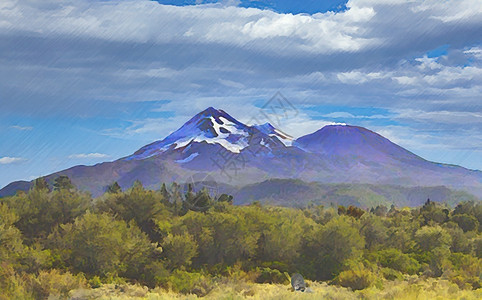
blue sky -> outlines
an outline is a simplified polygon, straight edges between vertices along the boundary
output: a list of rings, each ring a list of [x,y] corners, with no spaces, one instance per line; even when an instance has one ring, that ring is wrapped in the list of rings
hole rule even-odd
[[[346,9],[345,5],[347,1],[341,0],[331,0],[327,1],[319,0],[299,0],[295,1],[291,0],[280,0],[276,1],[270,0],[263,0],[259,1],[253,0],[230,1],[208,0],[203,1],[201,0],[187,0],[183,1],[171,0],[156,0],[161,4],[181,6],[191,5],[225,3],[225,4],[229,3],[241,7],[248,8],[269,9],[281,13],[285,13],[299,14],[303,13],[308,14],[313,14],[321,12],[332,11],[338,12]]]
[[[2,0],[0,6],[0,188],[13,180],[30,179],[80,164],[90,165],[127,156],[145,144],[161,139],[179,127],[193,115],[209,106],[223,109],[241,121],[249,122],[269,98],[279,91],[296,107],[298,114],[282,120],[281,129],[295,136],[311,133],[327,124],[340,122],[363,126],[375,131],[424,158],[434,161],[461,165],[473,169],[482,169],[482,4],[479,0],[441,1],[356,0],[344,1],[126,1],[66,0],[25,1]]]

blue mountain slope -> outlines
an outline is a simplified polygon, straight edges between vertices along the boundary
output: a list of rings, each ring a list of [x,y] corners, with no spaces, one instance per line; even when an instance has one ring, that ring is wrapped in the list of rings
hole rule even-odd
[[[413,186],[446,186],[467,191],[482,198],[482,172],[427,161],[388,140],[380,135],[362,127],[336,125],[326,126],[317,131],[294,140],[291,136],[278,130],[270,124],[255,125],[249,126],[238,121],[224,111],[210,107],[194,116],[177,130],[163,139],[142,147],[133,154],[115,161],[89,166],[77,166],[46,176],[49,181],[62,174],[68,175],[79,188],[92,192],[95,197],[102,194],[108,184],[117,181],[125,188],[130,186],[136,180],[141,180],[145,186],[156,188],[162,182],[185,182],[191,180],[193,175],[208,176],[219,183],[239,186],[258,183],[270,178],[298,179],[308,182],[374,184]],[[17,182],[9,185],[0,191],[0,196],[13,194],[17,190],[27,190],[29,182]]]

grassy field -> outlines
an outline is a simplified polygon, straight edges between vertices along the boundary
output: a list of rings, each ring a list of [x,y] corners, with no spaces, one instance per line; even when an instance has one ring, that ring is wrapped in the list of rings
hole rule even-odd
[[[342,300],[351,299],[467,299],[482,299],[482,289],[472,290],[461,290],[457,285],[445,280],[428,279],[424,280],[414,277],[401,281],[385,281],[381,287],[374,286],[360,291],[353,291],[349,289],[317,282],[309,282],[311,293],[292,292],[289,285],[273,284],[257,284],[241,282],[235,283],[227,283],[216,286],[209,294],[201,298],[195,295],[185,295],[159,289],[150,290],[145,287],[130,285],[118,285],[108,284],[96,289],[78,289],[70,292],[70,298],[75,299],[189,299],[307,299],[338,299]]]

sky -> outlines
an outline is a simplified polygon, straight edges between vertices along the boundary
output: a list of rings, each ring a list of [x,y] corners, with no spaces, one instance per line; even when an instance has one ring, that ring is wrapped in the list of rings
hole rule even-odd
[[[482,170],[482,2],[478,0],[441,1],[374,0],[324,1],[214,1],[135,0],[123,1],[91,0],[1,0],[0,6],[0,188],[15,180],[29,180],[80,164],[89,165],[117,159],[131,154],[144,145],[163,138],[181,126],[192,116],[210,106],[224,110],[242,122],[250,122],[273,96],[280,93],[296,112],[279,119],[278,128],[296,137],[316,131],[328,123],[344,123],[366,127],[428,160]]]

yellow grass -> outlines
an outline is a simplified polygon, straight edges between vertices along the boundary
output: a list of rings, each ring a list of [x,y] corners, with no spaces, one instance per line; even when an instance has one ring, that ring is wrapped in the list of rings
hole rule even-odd
[[[458,299],[471,300],[482,299],[482,289],[474,290],[462,290],[456,285],[445,280],[437,279],[422,280],[417,278],[403,281],[385,281],[383,287],[373,287],[359,291],[353,291],[349,289],[317,282],[310,282],[311,293],[292,292],[289,285],[273,284],[257,284],[241,282],[218,285],[207,295],[201,299],[257,299],[261,300],[276,299],[331,299],[335,300],[364,299],[399,299],[403,300],[448,299]],[[118,299],[147,299],[151,300],[178,299],[200,299],[197,295],[185,295],[159,289],[150,290],[145,287],[130,285],[124,285],[118,286],[110,284],[97,289],[85,289],[75,290],[70,293],[72,299],[107,299],[111,300]]]

